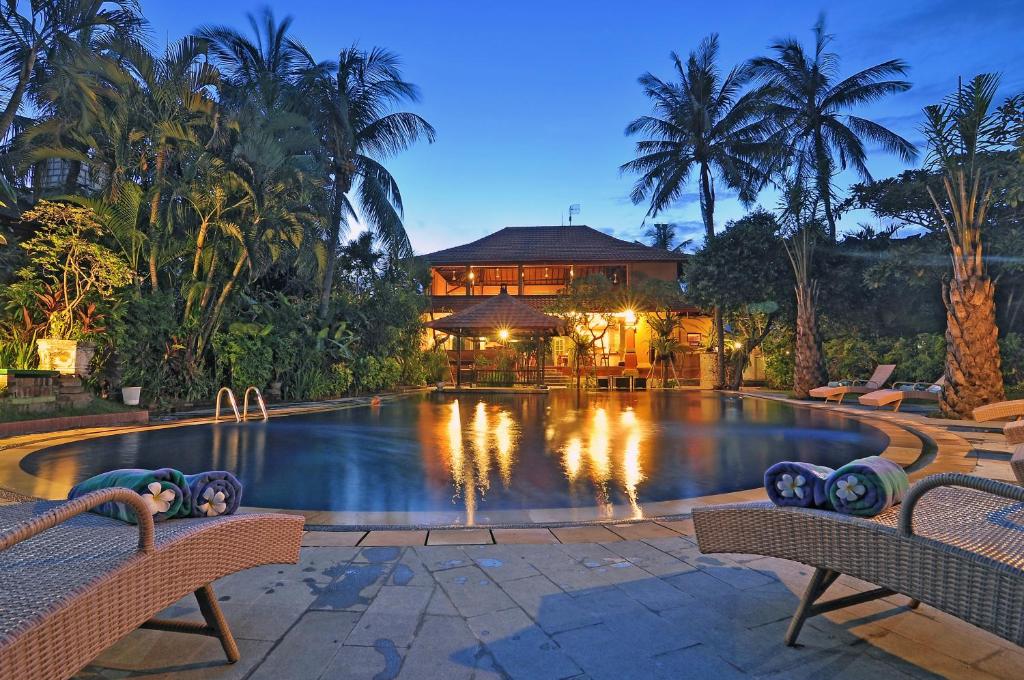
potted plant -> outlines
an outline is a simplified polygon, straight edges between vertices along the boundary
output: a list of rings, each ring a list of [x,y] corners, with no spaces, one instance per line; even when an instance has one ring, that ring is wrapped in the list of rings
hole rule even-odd
[[[27,251],[28,264],[18,272],[19,281],[10,286],[26,311],[31,307],[42,315],[42,337],[36,341],[41,369],[56,370],[65,375],[87,375],[96,346],[89,340],[104,330],[96,325],[103,317],[97,306],[109,300],[116,290],[132,283],[130,267],[116,254],[101,244],[102,229],[89,209],[41,200],[33,209],[22,214],[23,220],[37,224],[35,235],[20,245]]]

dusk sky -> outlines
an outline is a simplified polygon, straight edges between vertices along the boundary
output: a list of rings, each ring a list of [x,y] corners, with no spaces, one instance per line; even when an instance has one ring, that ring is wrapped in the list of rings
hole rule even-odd
[[[246,27],[245,15],[268,4],[278,16],[294,15],[293,31],[319,59],[334,58],[342,46],[386,47],[402,57],[405,76],[422,88],[423,100],[412,108],[438,128],[434,145],[423,143],[387,163],[400,184],[406,207],[406,225],[418,253],[467,242],[507,225],[561,224],[571,203],[581,203],[583,213],[574,220],[627,239],[639,238],[647,206],[633,206],[628,197],[634,177],[619,175],[618,166],[631,158],[633,141],[622,134],[627,122],[649,109],[636,80],[646,70],[665,78],[672,75],[668,52],[688,53],[710,32],[720,33],[723,68],[764,52],[774,38],[792,35],[811,47],[813,23],[824,10],[843,75],[897,56],[909,62],[912,90],[857,112],[883,123],[914,142],[920,142],[921,108],[955,89],[957,79],[988,70],[1003,73],[1001,96],[1024,89],[1024,4],[1021,0],[804,2],[735,1],[722,3],[670,2],[538,2],[527,0],[511,3],[394,0],[361,4],[326,0],[259,3],[246,0],[142,0],[156,42],[175,39],[206,23]],[[701,238],[699,207],[695,192],[656,220],[680,222],[684,236]],[[874,150],[867,162],[876,178],[894,174],[905,167],[899,160]],[[718,227],[743,214],[745,208],[719,190]],[[846,229],[871,219],[867,214],[845,219]],[[774,196],[765,193],[761,204],[774,208]],[[851,175],[838,178],[840,188],[856,179]]]

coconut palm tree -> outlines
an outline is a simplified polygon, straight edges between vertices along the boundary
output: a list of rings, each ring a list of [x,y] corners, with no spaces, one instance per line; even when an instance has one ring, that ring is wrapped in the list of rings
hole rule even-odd
[[[765,114],[760,92],[756,90],[742,92],[752,76],[746,65],[734,68],[723,78],[717,62],[719,47],[718,36],[712,33],[685,60],[671,52],[677,82],[663,80],[648,72],[638,80],[653,105],[653,113],[635,119],[626,127],[626,135],[644,135],[636,145],[637,157],[621,166],[620,170],[640,175],[630,195],[634,204],[649,202],[648,215],[652,217],[673,206],[683,195],[696,175],[701,212],[707,237],[715,234],[716,179],[725,187],[738,191],[741,201],[752,202],[765,180],[769,148],[765,143],[772,131],[772,124]],[[722,309],[715,307],[715,322],[718,345],[719,383],[725,378]]]
[[[987,272],[982,238],[988,209],[992,201],[994,172],[985,166],[985,151],[993,150],[1000,119],[992,107],[999,80],[993,73],[977,76],[942,104],[925,107],[925,131],[928,138],[931,164],[942,176],[942,190],[927,189],[951,246],[952,276],[943,282],[942,298],[947,311],[945,383],[940,404],[944,413],[968,418],[975,407],[1004,399],[1004,391],[995,308],[995,285]]]
[[[771,46],[775,57],[757,57],[750,62],[753,74],[766,85],[765,96],[771,103],[771,112],[778,125],[780,146],[788,165],[795,165],[811,174],[827,221],[830,239],[836,240],[835,196],[831,183],[836,172],[851,166],[866,181],[872,181],[866,165],[865,141],[876,143],[884,150],[897,155],[906,162],[913,161],[918,153],[913,144],[876,122],[845,112],[851,109],[909,89],[912,84],[896,77],[906,76],[907,66],[901,59],[889,60],[862,70],[842,80],[838,78],[839,57],[826,49],[834,37],[826,33],[823,16],[814,27],[815,42],[813,54],[809,55],[795,38],[782,39]]]
[[[418,87],[402,79],[397,56],[377,48],[366,51],[351,47],[341,51],[337,62],[315,62],[307,52],[307,67],[303,89],[313,101],[312,115],[316,132],[321,141],[329,178],[331,201],[327,239],[327,260],[323,280],[319,312],[321,317],[327,316],[340,236],[351,220],[359,220],[366,224],[391,254],[399,257],[411,254],[411,247],[403,223],[403,202],[396,180],[382,164],[383,160],[405,149],[422,137],[433,143],[436,130],[416,113],[391,110],[399,104],[419,101]]]
[[[0,5],[0,79],[10,92],[0,118],[0,140],[6,137],[26,97],[33,98],[33,89],[44,86],[57,70],[68,67],[117,40],[125,41],[138,39],[145,25],[137,0],[34,0],[30,2],[15,2],[11,0]]]
[[[687,239],[677,242],[677,225],[673,223],[656,223],[651,225],[645,230],[643,235],[652,247],[675,252],[680,252],[692,244],[692,239]]]

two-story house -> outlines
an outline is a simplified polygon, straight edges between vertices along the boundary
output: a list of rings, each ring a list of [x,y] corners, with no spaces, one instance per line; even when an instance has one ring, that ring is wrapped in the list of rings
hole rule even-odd
[[[540,311],[548,311],[557,298],[574,279],[602,274],[615,286],[630,287],[645,278],[676,282],[684,255],[616,238],[585,225],[558,226],[507,227],[470,243],[424,255],[431,268],[428,318],[432,320],[463,311],[505,290]],[[612,310],[587,310],[599,336],[593,358],[598,374],[615,375],[634,363],[641,373],[649,370],[653,356],[650,347],[651,331],[646,321],[645,309],[624,308]],[[707,344],[710,320],[696,308],[681,306],[677,311],[682,318],[676,333],[681,346],[698,350]],[[694,380],[698,378],[699,363],[695,352],[679,352],[676,356],[676,369],[679,380]],[[555,337],[551,342],[550,362],[554,369],[568,372],[570,349],[567,339]],[[462,349],[472,351],[486,350],[504,341],[492,335],[472,338]],[[453,349],[451,338],[432,334],[431,341],[444,342],[447,348]]]

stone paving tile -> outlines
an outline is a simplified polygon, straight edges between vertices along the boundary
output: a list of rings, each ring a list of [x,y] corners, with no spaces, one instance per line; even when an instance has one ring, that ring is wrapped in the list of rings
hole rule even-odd
[[[991,680],[996,677],[977,667],[972,667],[961,661],[888,630],[882,630],[875,634],[869,635],[866,639],[869,644],[864,646],[864,652],[874,658],[895,656],[924,671],[952,680]],[[1013,677],[1008,675],[1007,680]]]
[[[582,671],[521,609],[514,608],[490,613],[467,619],[467,624],[480,641],[484,643],[502,669],[514,680],[559,680],[577,675]]]
[[[460,614],[466,618],[513,607],[514,603],[496,583],[477,567],[473,566],[452,569],[435,573],[436,579]]]
[[[641,541],[623,541],[607,544],[606,548],[647,572],[656,576],[669,576],[694,571],[696,567],[665,552],[660,550],[649,544]]]
[[[558,539],[546,528],[526,528],[522,529],[491,529],[496,543],[501,544],[538,544],[559,543]]]
[[[420,546],[424,545],[427,538],[427,531],[413,530],[408,531],[398,530],[385,530],[383,531],[370,531],[361,541],[360,546]]]
[[[695,602],[696,598],[656,578],[645,578],[637,580],[628,581],[616,584],[617,587],[652,611],[660,611],[688,605]]]
[[[459,616],[458,610],[454,606],[442,588],[435,587],[430,601],[425,612],[430,615],[439,616]]]
[[[414,642],[407,653],[401,670],[397,678],[401,680],[469,680],[473,678],[482,646],[462,618],[426,616]]]
[[[579,605],[573,597],[563,591],[545,576],[539,575],[532,577],[516,580],[502,584],[503,590],[543,629],[550,634],[595,624],[601,619]]]
[[[430,546],[437,545],[482,545],[493,544],[494,542],[490,531],[486,529],[450,529],[446,530],[430,530],[426,544]]]
[[[493,546],[465,546],[464,551],[473,561],[478,566],[493,579],[499,583],[522,578],[538,575],[539,573],[529,562],[524,554],[513,547]]]
[[[109,680],[141,676],[163,680],[181,679],[188,680],[235,680],[243,678],[259,663],[270,649],[272,643],[264,641],[237,640],[242,658],[238,663],[228,664],[218,640],[195,636],[183,637],[177,634],[137,629],[103,653],[75,676],[76,680]]]
[[[679,520],[658,520],[657,523],[672,530],[677,533],[692,537],[695,533],[693,521],[692,519],[681,519]]]
[[[429,571],[423,563],[418,554],[413,549],[405,549],[398,560],[394,564],[386,580],[386,584],[398,586],[410,586],[417,587],[424,586],[433,587],[435,583]]]
[[[638,540],[662,538],[672,538],[678,535],[678,533],[667,527],[658,524],[654,522],[639,522],[635,523],[614,525],[605,525],[606,528],[617,534],[625,540]]]
[[[415,552],[427,569],[432,572],[456,568],[471,565],[472,561],[461,546],[429,546],[416,548]]]
[[[249,680],[279,680],[283,678],[318,678],[331,662],[356,623],[358,615],[352,612],[311,612],[306,613],[275,647],[251,676]]]
[[[339,532],[331,531],[310,531],[303,534],[301,545],[304,547],[321,547],[356,546],[363,537],[365,536],[366,532],[353,532],[343,531]]]
[[[561,543],[604,543],[614,541],[622,540],[620,536],[600,525],[556,528],[551,529],[552,533],[558,538]]]
[[[397,647],[385,638],[377,641],[371,646],[355,646],[343,645],[320,677],[331,680],[337,678],[347,680],[394,680],[399,673],[406,650]]]
[[[380,641],[386,641],[396,648],[408,648],[413,641],[420,622],[420,615],[401,613],[373,614],[368,609],[361,617],[344,642],[348,646],[373,646]]]

